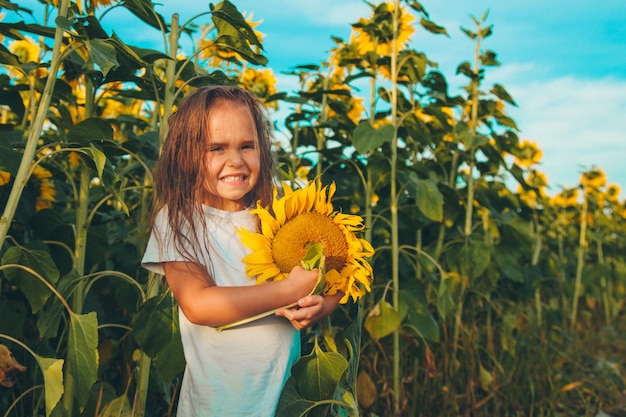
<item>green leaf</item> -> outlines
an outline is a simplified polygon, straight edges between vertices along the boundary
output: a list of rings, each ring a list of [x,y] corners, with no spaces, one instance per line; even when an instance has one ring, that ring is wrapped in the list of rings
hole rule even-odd
[[[422,214],[431,220],[438,222],[443,221],[443,207],[444,201],[442,193],[438,189],[437,185],[433,180],[429,179],[424,180],[419,178],[417,174],[412,171],[409,176],[409,180],[415,185],[415,199],[418,207]]]
[[[316,407],[316,402],[303,398],[298,391],[295,378],[292,374],[287,381],[279,399],[276,412],[275,417],[302,417],[307,416],[308,411]]]
[[[232,30],[234,29],[237,34],[251,44],[256,46],[262,49],[262,45],[260,41],[257,37],[252,27],[248,23],[238,10],[234,4],[227,0],[226,0],[210,8],[214,19],[216,18],[221,21],[226,23],[228,25],[221,25],[217,27],[218,31],[218,38],[222,31],[229,35],[233,34]]]
[[[43,374],[44,381],[45,397],[46,415],[47,417],[51,415],[52,411],[57,405],[62,396],[64,391],[63,376],[63,359],[47,358],[36,355],[34,356]]]
[[[517,104],[502,85],[495,83],[490,91],[490,92],[502,100],[505,101],[514,106],[517,106]]]
[[[379,129],[375,129],[369,121],[362,121],[355,129],[353,133],[353,144],[358,153],[365,154],[370,153],[374,151],[385,143],[389,142],[393,139],[394,131],[394,127],[391,125],[385,125]]]
[[[420,21],[420,25],[425,29],[430,32],[434,34],[442,34],[448,36],[447,30],[442,26],[438,25],[435,23],[423,17],[422,17]]]
[[[265,56],[258,54],[251,49],[250,45],[254,45],[262,50],[262,45],[253,30],[236,8],[231,2],[226,0],[215,6],[211,5],[212,18],[218,33],[213,44],[232,50],[240,55],[249,62],[256,65],[266,65],[268,60]]]
[[[37,327],[40,339],[50,339],[58,336],[59,326],[64,316],[65,307],[61,301],[55,298],[49,298],[41,314],[39,314],[37,321]],[[56,284],[56,290],[67,300],[71,295],[76,286],[81,282],[81,278],[74,268],[69,273],[63,276]]]
[[[160,295],[149,299],[140,306],[132,321],[133,327],[133,336],[143,351],[149,356],[153,358],[155,366],[166,381],[171,381],[184,367],[185,363],[182,348],[178,318],[178,308],[171,293],[167,291]]]
[[[295,378],[298,391],[304,398],[316,402],[333,398],[336,387],[342,375],[348,366],[348,362],[340,353],[334,352],[326,352],[322,351],[316,337],[314,347],[312,351],[309,355],[301,357],[292,367],[292,374]]]
[[[520,283],[524,282],[524,272],[517,259],[513,254],[509,252],[505,252],[502,248],[493,252],[493,259],[500,270],[504,276],[508,278],[512,281]]]
[[[416,84],[420,82],[424,79],[426,72],[426,68],[428,61],[425,54],[412,50],[407,51],[401,51],[399,55],[398,59],[401,64],[400,70],[400,74],[408,77],[411,83]]]
[[[127,395],[124,394],[107,403],[99,414],[99,417],[132,417],[132,411],[130,407]]]
[[[89,118],[72,127],[68,130],[68,139],[71,141],[83,144],[91,144],[91,142],[96,141],[113,140],[113,129],[108,121],[98,118]]]
[[[462,276],[466,276],[472,279],[476,278],[484,272],[491,262],[491,247],[486,243],[482,241],[471,241],[469,245],[465,245],[458,251],[448,251],[446,255],[449,264],[455,266],[457,270]]]
[[[408,305],[408,313],[403,325],[405,327],[416,336],[432,342],[438,342],[440,330],[437,322],[428,309],[425,298],[422,302],[419,298],[423,298],[425,297],[419,297],[406,291],[401,290],[399,294],[401,303]]]
[[[32,250],[26,247],[16,246],[8,249],[2,257],[2,265],[20,265],[31,269],[52,284],[54,284],[59,280],[60,274],[52,258],[46,251],[34,249]],[[11,267],[4,270],[5,275],[9,281],[13,281],[21,290],[28,300],[34,314],[38,312],[52,293],[48,286],[44,283],[36,276],[29,272],[17,267]]]
[[[119,65],[119,64],[116,58],[116,51],[114,46],[110,44],[105,40],[101,39],[93,39],[89,41],[90,52],[90,56],[93,61],[100,69],[105,76],[106,76],[111,69],[116,69]]]
[[[0,166],[2,170],[10,172],[14,175],[16,174],[19,168],[20,162],[22,157],[22,153],[16,152],[13,148],[9,139],[9,132],[3,132],[4,137],[2,138],[5,140],[0,140]]]
[[[483,53],[479,56],[481,63],[485,66],[497,67],[501,66],[501,64],[497,59],[497,55],[494,51],[488,50]]]
[[[155,11],[153,2],[149,0],[125,0],[120,4],[125,7],[141,20],[159,31],[163,30],[167,33],[167,25],[163,17]]]
[[[365,320],[364,327],[373,338],[380,339],[392,333],[399,328],[403,317],[385,300],[381,300],[376,305],[369,313]]]
[[[302,268],[309,271],[318,268],[318,279],[316,284],[310,294],[311,295],[317,295],[322,294],[326,284],[325,277],[325,259],[323,249],[323,245],[320,243],[316,243],[308,249],[301,263]]]
[[[453,311],[455,306],[450,289],[451,279],[447,276],[440,278],[443,280],[438,290],[437,299],[437,310],[442,319],[444,319]]]
[[[517,320],[517,316],[510,314],[505,314],[502,319],[502,329],[500,333],[500,342],[502,349],[506,351],[513,357],[515,357],[516,341],[514,336],[514,332],[516,328]]]
[[[4,65],[8,65],[16,67],[20,67],[20,63],[19,60],[17,56],[9,52],[0,50],[0,64]]]
[[[77,314],[70,311],[70,324],[67,360],[69,369],[68,373],[75,382],[75,398],[82,410],[89,398],[91,387],[96,382],[99,361],[97,348],[98,342],[98,326],[97,317],[95,312],[91,312],[87,314]]]

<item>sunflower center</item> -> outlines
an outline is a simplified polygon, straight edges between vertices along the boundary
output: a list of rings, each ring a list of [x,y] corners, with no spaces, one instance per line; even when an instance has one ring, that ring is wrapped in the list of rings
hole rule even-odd
[[[334,269],[341,272],[346,263],[348,252],[348,246],[343,232],[340,228],[330,217],[317,213],[303,213],[287,221],[278,231],[274,237],[272,245],[272,255],[281,272],[288,273],[294,267],[300,264],[308,249],[316,243],[322,243],[324,250],[326,271]]]

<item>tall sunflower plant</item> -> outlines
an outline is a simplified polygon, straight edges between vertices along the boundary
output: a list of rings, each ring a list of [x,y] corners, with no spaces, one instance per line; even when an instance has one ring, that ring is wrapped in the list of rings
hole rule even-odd
[[[332,198],[337,188],[334,182],[327,186],[323,185],[318,177],[296,191],[286,182],[282,182],[282,194],[275,188],[273,201],[271,207],[263,207],[259,202],[252,212],[258,216],[260,221],[260,231],[256,232],[243,229],[238,231],[243,244],[250,249],[251,253],[243,258],[247,275],[256,280],[257,285],[270,281],[285,279],[297,264],[308,270],[318,269],[319,275],[317,284],[310,294],[334,295],[340,292],[344,295],[339,302],[345,304],[351,299],[356,302],[364,295],[371,291],[373,276],[372,268],[367,259],[373,256],[374,250],[370,243],[356,234],[364,229],[362,218],[357,215],[345,214],[333,209]],[[274,309],[246,319],[218,327],[219,331],[241,325],[274,313],[279,309]],[[293,308],[295,303],[280,308]]]

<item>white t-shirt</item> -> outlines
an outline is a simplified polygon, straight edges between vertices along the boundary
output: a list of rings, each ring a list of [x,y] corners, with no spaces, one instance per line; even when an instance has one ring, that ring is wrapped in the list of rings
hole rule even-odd
[[[233,416],[260,417],[274,416],[280,393],[289,375],[291,366],[300,355],[300,333],[284,318],[272,315],[248,324],[218,332],[212,327],[191,323],[179,308],[180,329],[186,364],[177,413],[178,417],[229,417]],[[256,217],[247,210],[236,212],[227,212],[204,206],[204,217],[211,246],[210,255],[202,248],[204,259],[211,257],[215,280],[217,286],[234,286],[255,285],[255,280],[246,276],[242,258],[250,252],[240,241],[236,230],[242,226],[250,230],[256,230]],[[157,216],[142,263],[145,268],[160,274],[164,273],[162,263],[170,261],[183,261],[184,257],[175,250],[165,211],[161,211]],[[196,237],[195,242],[204,242],[204,237]],[[161,236],[160,240],[156,239],[156,232]],[[198,233],[202,233],[202,228],[198,226]]]

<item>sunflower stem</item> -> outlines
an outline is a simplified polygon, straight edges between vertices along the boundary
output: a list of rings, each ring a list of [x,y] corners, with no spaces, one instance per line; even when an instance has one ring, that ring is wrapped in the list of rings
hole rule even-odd
[[[50,67],[45,86],[39,102],[35,105],[32,99],[30,105],[32,109],[37,108],[36,115],[29,129],[28,137],[17,173],[15,177],[15,180],[0,220],[0,242],[3,242],[8,233],[16,211],[20,198],[29,178],[30,167],[37,148],[37,143],[43,127],[46,118],[56,81],[56,76],[60,67],[62,54],[61,49],[63,38],[63,28],[57,26],[55,33],[54,43]],[[69,1],[63,0],[59,3],[58,16],[67,16]]]
[[[400,6],[400,1],[396,0],[393,12],[393,34],[391,60],[391,108],[392,125],[394,126],[393,137],[391,143],[391,173],[390,178],[391,182],[390,199],[391,218],[392,270],[393,296],[393,306],[394,310],[399,311],[399,292],[400,288],[399,279],[399,240],[397,182],[397,145],[398,129],[397,106],[398,95],[397,88],[397,71],[398,47],[398,30]],[[397,328],[393,333],[393,395],[394,415],[400,415],[402,399],[401,389],[400,362],[400,338],[399,331]]]

